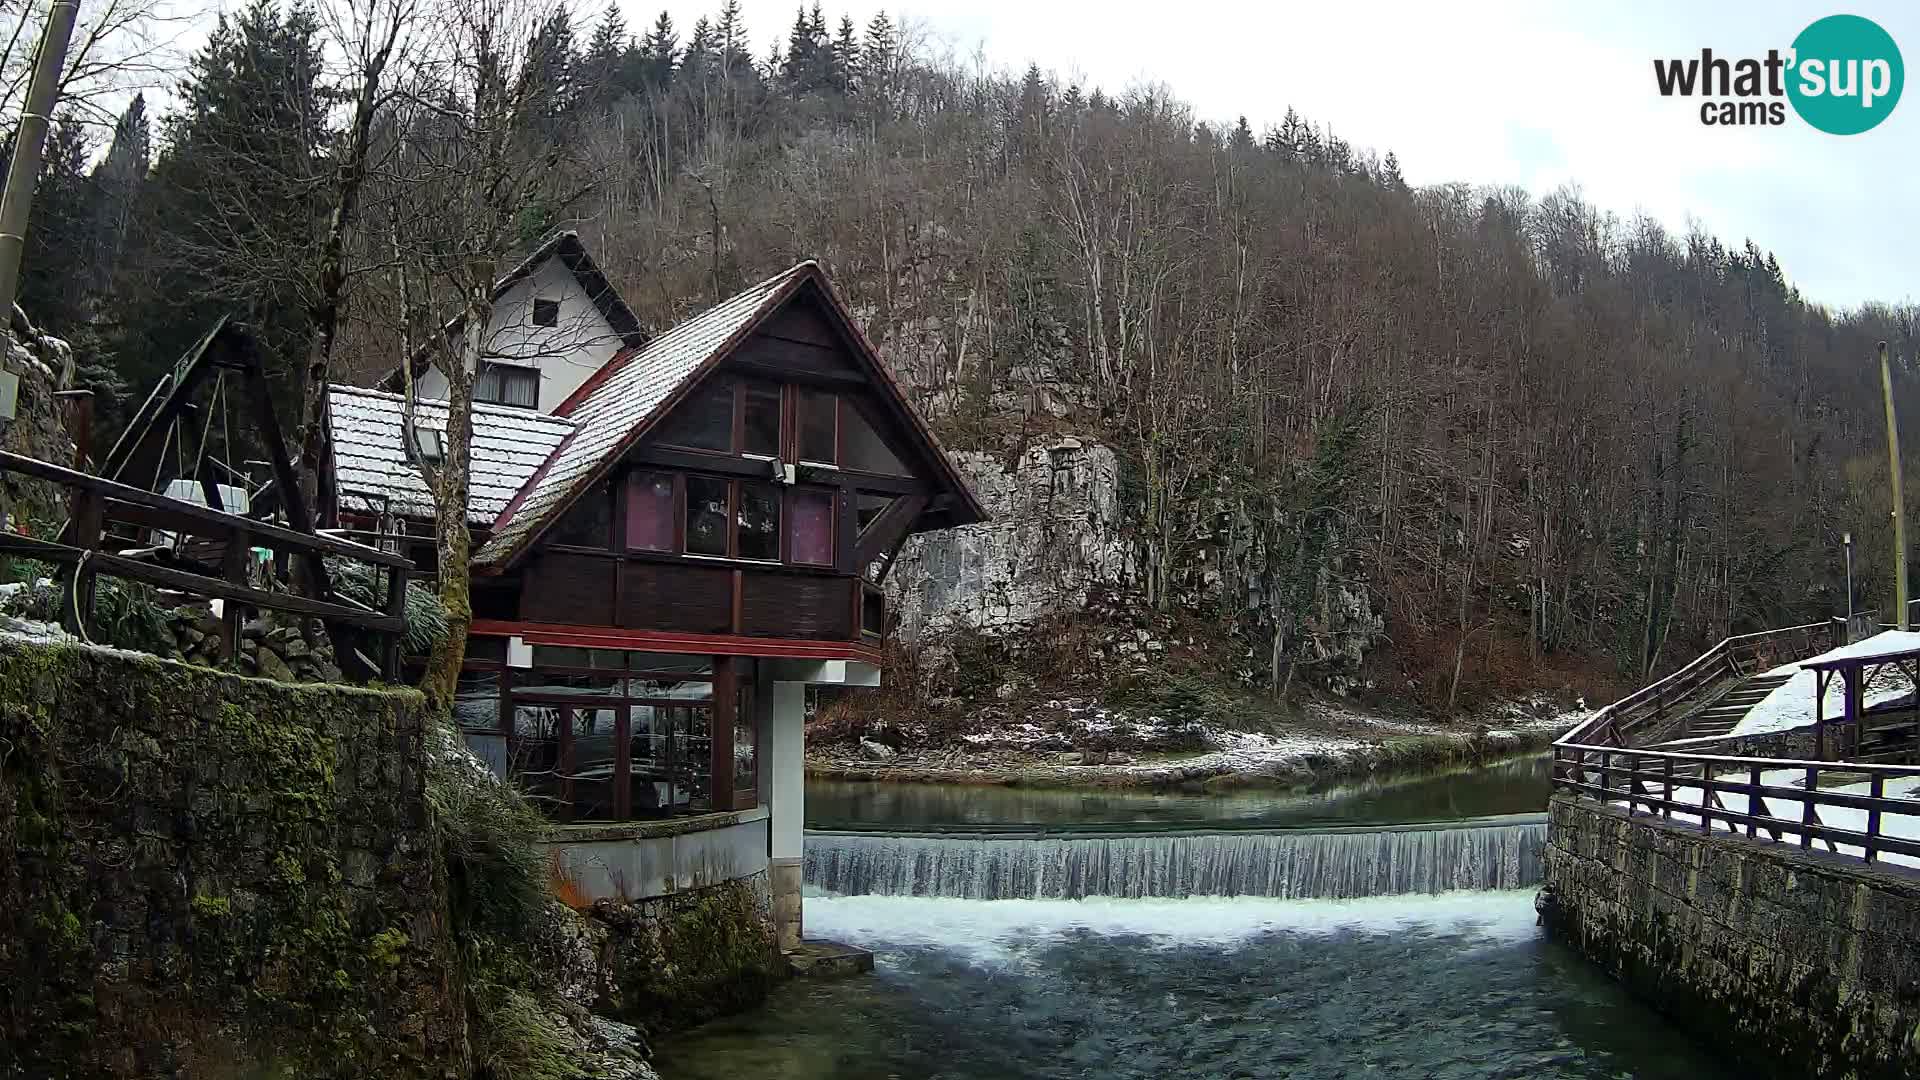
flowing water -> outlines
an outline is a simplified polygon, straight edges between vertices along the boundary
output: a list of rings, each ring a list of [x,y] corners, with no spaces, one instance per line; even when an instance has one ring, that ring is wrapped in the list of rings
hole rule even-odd
[[[910,836],[812,832],[806,842],[805,882],[830,893],[951,897],[983,900],[1236,896],[1339,899],[1471,889],[1515,889],[1540,883],[1547,825],[1541,819],[1515,824],[1499,823],[1444,827],[1014,838],[987,836]]]
[[[837,982],[792,981],[777,988],[767,1006],[661,1043],[654,1063],[668,1080],[1164,1080],[1168,1078],[1626,1078],[1715,1080],[1733,1074],[1536,928],[1533,901],[1542,825],[1471,821],[1403,828],[1277,828],[1305,816],[1349,822],[1393,801],[1420,821],[1463,816],[1432,811],[1449,783],[1486,793],[1525,783],[1531,764],[1487,774],[1357,789],[1330,801],[1231,799],[1120,798],[1097,821],[1048,813],[1087,801],[1079,792],[967,808],[964,800],[914,795],[893,804],[895,834],[876,834],[875,805],[896,792],[855,793],[859,814],[833,818],[842,831],[809,834],[807,933],[873,949],[875,974]],[[1450,799],[1477,814],[1539,811],[1546,796],[1527,803],[1469,793]]]
[[[1471,770],[1379,777],[1304,791],[1249,790],[1205,795],[1113,789],[1061,789],[972,785],[904,784],[809,780],[806,793],[807,825],[816,829],[881,828],[1119,823],[1225,826],[1333,826],[1443,820],[1542,811],[1548,798],[1552,763],[1546,755],[1530,755]]]

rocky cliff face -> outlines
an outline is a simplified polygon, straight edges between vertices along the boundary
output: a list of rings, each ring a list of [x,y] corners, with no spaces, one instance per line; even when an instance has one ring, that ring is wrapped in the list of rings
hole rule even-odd
[[[902,642],[932,646],[956,630],[1010,639],[1064,617],[1093,613],[1113,622],[1119,641],[1150,621],[1131,524],[1140,516],[1122,482],[1122,464],[1111,446],[1067,435],[1009,456],[969,450],[951,455],[992,517],[987,524],[917,536],[905,547],[886,585]],[[1184,539],[1193,561],[1171,576],[1172,609],[1216,613],[1222,640],[1239,630],[1245,655],[1229,661],[1242,681],[1256,683],[1268,672],[1269,660],[1256,644],[1266,637],[1261,582],[1273,577],[1268,547],[1246,540],[1257,529],[1224,527],[1232,509],[1194,510],[1194,533]],[[1307,663],[1311,681],[1340,694],[1357,686],[1356,671],[1385,628],[1362,582],[1346,580],[1337,555],[1314,576],[1307,613],[1289,648],[1294,658]],[[1244,627],[1231,614],[1245,605]]]
[[[62,465],[72,464],[75,445],[64,427],[60,399],[54,395],[66,386],[73,368],[72,350],[60,339],[17,328],[11,336],[0,330],[0,367],[19,379],[14,419],[0,435],[0,448]],[[56,486],[8,474],[0,479],[0,498],[4,498],[4,510],[16,529],[65,518],[64,496]]]
[[[1083,610],[1101,589],[1125,590],[1131,564],[1120,497],[1119,463],[1111,448],[1069,437],[1026,450],[1010,463],[985,452],[956,452],[953,457],[992,518],[985,524],[913,537],[888,578],[889,603],[901,620],[899,631],[904,641],[923,641],[954,630],[972,630],[997,635],[1029,629],[1047,617]]]

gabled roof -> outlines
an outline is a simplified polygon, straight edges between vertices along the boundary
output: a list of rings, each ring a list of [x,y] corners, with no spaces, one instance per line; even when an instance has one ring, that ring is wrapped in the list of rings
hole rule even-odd
[[[546,470],[531,477],[495,523],[492,538],[474,554],[475,568],[506,566],[618,462],[652,426],[690,392],[701,376],[722,362],[755,327],[803,289],[814,286],[880,394],[889,401],[924,442],[927,457],[952,496],[945,514],[953,525],[984,521],[987,516],[929,429],[882,364],[819,266],[810,260],[766,280],[688,320],[639,348],[623,350],[560,408],[578,430],[556,453]]]
[[[497,302],[507,291],[550,259],[558,257],[628,349],[645,345],[647,337],[638,319],[610,283],[582,244],[576,232],[570,230],[557,233],[545,241],[497,282],[491,297]],[[417,378],[424,373],[431,359],[430,346],[424,344],[413,356],[413,374]],[[405,384],[397,368],[379,383],[382,389],[398,393]],[[464,315],[456,315],[445,324],[442,332],[449,336],[458,334],[464,324]]]
[[[432,517],[433,500],[417,469],[407,460],[403,443],[403,399],[397,394],[340,385],[329,386],[329,415],[336,479],[343,510],[386,509],[406,517]],[[576,428],[570,420],[507,407],[478,404],[474,405],[468,518],[471,525],[490,526],[509,502]],[[447,411],[445,401],[421,400],[415,403],[415,418],[421,426],[445,433]]]

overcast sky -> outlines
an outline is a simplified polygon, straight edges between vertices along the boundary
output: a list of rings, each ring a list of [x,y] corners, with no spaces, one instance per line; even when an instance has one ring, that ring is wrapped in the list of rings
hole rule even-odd
[[[897,4],[829,0],[823,7],[833,25],[844,11],[863,27],[877,9],[912,18],[935,40],[967,56],[979,50],[992,67],[1021,70],[1031,60],[1065,78],[1115,91],[1141,81],[1165,82],[1203,118],[1229,121],[1243,112],[1257,130],[1280,119],[1289,104],[1359,147],[1396,152],[1410,183],[1520,184],[1538,195],[1574,181],[1593,204],[1624,215],[1642,210],[1681,230],[1691,217],[1734,246],[1749,238],[1774,253],[1807,297],[1837,307],[1920,296],[1920,89],[1868,134],[1825,136],[1791,116],[1783,127],[1713,128],[1700,124],[1697,103],[1658,97],[1651,68],[1654,57],[1696,56],[1704,45],[1733,58],[1787,48],[1802,28],[1819,17],[1842,12],[1872,17],[1891,34],[1909,60],[1920,61],[1920,5],[1866,0],[1839,7],[1782,3],[1625,2],[1440,4],[1370,0],[1243,4],[1206,0],[1151,4],[1034,0],[913,0]],[[620,0],[631,31],[641,33],[664,5],[682,34],[719,2]],[[792,25],[793,0],[742,0],[758,56]]]

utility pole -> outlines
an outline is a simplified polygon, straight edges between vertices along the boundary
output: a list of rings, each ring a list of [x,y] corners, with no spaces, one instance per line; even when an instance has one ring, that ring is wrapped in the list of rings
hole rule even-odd
[[[10,322],[16,296],[25,234],[51,116],[58,94],[60,74],[77,15],[77,0],[54,0],[35,58],[31,81],[16,132],[12,157],[0,201],[0,323]]]
[[[1895,580],[1898,630],[1909,630],[1907,563],[1907,549],[1905,539],[1901,464],[1896,415],[1891,382],[1890,365],[1886,341],[1880,341],[1878,349],[1886,415],[1890,461],[1893,529],[1895,552]]]

